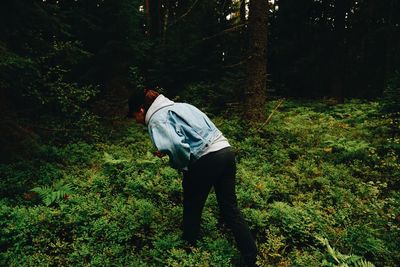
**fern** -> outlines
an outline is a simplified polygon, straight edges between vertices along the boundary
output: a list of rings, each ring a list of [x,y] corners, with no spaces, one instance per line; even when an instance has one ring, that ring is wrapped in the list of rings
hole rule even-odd
[[[366,261],[365,259],[361,259],[361,260],[355,263],[354,266],[357,267],[375,267],[375,265],[370,262]]]
[[[111,165],[114,165],[123,163],[128,162],[127,160],[123,159],[115,159],[113,156],[106,152],[104,152],[104,159],[105,163],[107,163]]]
[[[329,266],[346,267],[354,266],[355,267],[375,267],[374,263],[369,262],[361,257],[356,255],[350,254],[351,255],[346,255],[339,252],[330,246],[329,242],[326,238],[318,237],[319,236],[315,237],[326,247],[327,251],[329,254],[334,260],[336,264],[334,264],[330,263]]]
[[[38,194],[41,199],[46,206],[49,206],[54,203],[72,194],[73,194],[72,186],[69,184],[63,184],[65,185],[58,183],[60,184],[56,184],[52,187],[45,186],[41,187],[36,187],[31,190],[32,191]]]

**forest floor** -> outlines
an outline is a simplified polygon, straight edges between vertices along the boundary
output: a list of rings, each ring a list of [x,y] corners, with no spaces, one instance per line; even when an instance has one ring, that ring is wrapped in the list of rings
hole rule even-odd
[[[342,262],[352,266],[368,266],[367,261],[378,266],[396,266],[400,259],[398,247],[400,240],[400,138],[393,130],[393,118],[382,113],[380,103],[353,100],[341,105],[332,105],[321,101],[305,102],[287,100],[273,116],[269,124],[251,128],[238,118],[212,117],[215,123],[229,140],[237,154],[237,193],[239,205],[256,238],[259,251],[259,266],[339,266]],[[96,142],[75,141],[65,145],[43,144],[29,158],[0,165],[0,266],[221,266],[242,266],[231,233],[218,221],[218,210],[215,195],[210,194],[203,213],[202,234],[197,246],[190,249],[181,241],[182,195],[180,174],[168,166],[168,160],[153,157],[154,150],[145,128],[130,121],[123,121],[122,127]],[[277,102],[270,101],[267,112],[271,111]]]

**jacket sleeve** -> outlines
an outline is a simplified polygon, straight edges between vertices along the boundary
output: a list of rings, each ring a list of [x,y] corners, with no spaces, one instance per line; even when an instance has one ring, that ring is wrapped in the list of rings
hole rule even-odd
[[[154,145],[155,145],[160,152],[166,153],[169,157],[171,167],[178,169],[185,169],[189,165],[190,159],[190,148],[189,144],[185,142],[185,136],[181,132],[177,132],[171,124],[165,122],[163,123],[156,124],[149,127],[149,133]]]

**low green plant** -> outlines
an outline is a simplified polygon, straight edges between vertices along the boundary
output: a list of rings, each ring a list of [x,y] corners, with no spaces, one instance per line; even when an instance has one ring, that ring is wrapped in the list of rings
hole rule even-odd
[[[350,254],[351,255],[346,255],[341,253],[333,248],[331,246],[326,238],[319,237],[315,237],[322,243],[320,244],[324,245],[330,257],[332,258],[333,262],[330,262],[326,260],[324,260],[323,264],[324,266],[335,267],[348,267],[352,266],[357,267],[374,267],[375,265],[359,256]]]
[[[63,199],[68,199],[70,195],[72,195],[74,192],[71,184],[63,184],[59,182],[54,185],[53,187],[45,186],[32,188],[31,191],[37,193],[42,201],[46,206],[49,206]]]
[[[259,249],[258,260],[260,266],[368,266],[366,259],[377,266],[397,266],[400,259],[398,244],[400,239],[399,232],[400,196],[398,192],[400,177],[400,163],[395,144],[399,138],[390,131],[390,121],[377,115],[379,104],[365,101],[350,101],[338,106],[330,106],[323,102],[304,102],[287,100],[274,115],[270,123],[258,130],[251,128],[238,117],[230,118],[217,117],[213,121],[229,140],[237,153],[237,170],[236,191],[238,205],[254,236]],[[145,128],[125,121],[120,130],[92,143],[82,140],[60,144],[50,142],[40,146],[32,158],[0,165],[0,266],[213,266],[234,267],[243,266],[240,254],[236,248],[234,238],[228,228],[220,221],[216,196],[212,190],[204,208],[200,239],[195,247],[188,246],[182,239],[182,180],[180,173],[168,166],[168,159],[153,157],[154,150]],[[29,200],[29,188],[41,188],[42,197],[37,193]],[[335,245],[324,245],[314,236],[322,236]],[[66,201],[63,192],[73,196]],[[64,190],[67,184],[73,192]]]

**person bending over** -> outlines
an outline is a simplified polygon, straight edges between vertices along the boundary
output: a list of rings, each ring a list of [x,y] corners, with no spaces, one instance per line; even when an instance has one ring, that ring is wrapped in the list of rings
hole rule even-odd
[[[145,89],[134,94],[128,99],[129,108],[128,117],[134,117],[137,123],[147,125],[149,134],[153,144],[158,148],[156,155],[160,157],[168,155],[170,166],[183,172],[183,237],[190,245],[194,245],[199,236],[201,216],[207,197],[212,187],[214,187],[220,212],[226,224],[232,231],[239,251],[248,266],[255,266],[257,251],[255,243],[250,231],[238,208],[235,190],[236,165],[234,152],[228,141],[221,132],[205,114],[193,105],[174,102],[163,95],[153,90]]]

